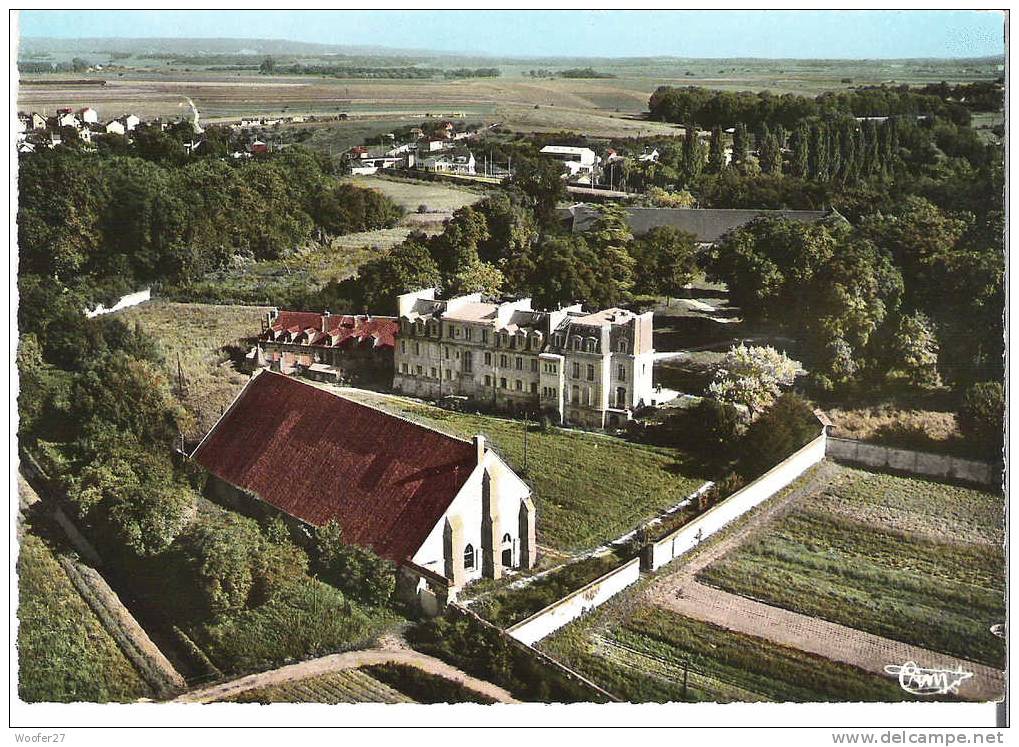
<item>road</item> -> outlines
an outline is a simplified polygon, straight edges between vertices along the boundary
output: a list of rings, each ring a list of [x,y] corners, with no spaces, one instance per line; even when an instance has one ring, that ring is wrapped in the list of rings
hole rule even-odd
[[[663,608],[740,633],[754,636],[782,645],[855,666],[866,671],[884,676],[891,676],[885,670],[885,665],[902,665],[910,661],[923,668],[962,670],[974,675],[960,684],[958,696],[968,700],[987,701],[999,699],[1003,693],[1004,673],[997,669],[773,606],[702,584],[696,578],[697,573],[746,541],[756,532],[803,497],[822,487],[829,474],[829,465],[823,465],[806,484],[777,503],[768,506],[737,531],[695,553],[683,566],[654,585],[647,592],[650,601]]]
[[[388,663],[409,665],[433,675],[449,679],[490,698],[500,703],[518,703],[508,691],[491,683],[471,676],[438,659],[409,649],[393,648],[377,648],[330,655],[239,678],[231,681],[191,691],[176,698],[173,702],[190,703],[204,703],[220,701],[248,690],[360,667]]]

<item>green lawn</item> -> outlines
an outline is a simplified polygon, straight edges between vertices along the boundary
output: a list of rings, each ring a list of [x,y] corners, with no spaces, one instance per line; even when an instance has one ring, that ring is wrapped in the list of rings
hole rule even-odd
[[[557,428],[541,431],[532,423],[527,436],[526,469],[524,457],[524,425],[523,421],[485,415],[452,412],[401,398],[380,396],[369,393],[345,391],[344,395],[354,397],[464,438],[482,433],[496,449],[533,486],[538,514],[538,544],[560,551],[577,551],[591,548],[619,536],[688,496],[707,479],[693,461],[671,450],[635,444],[616,437]]]
[[[765,532],[703,571],[704,582],[761,601],[884,636],[996,666],[1003,666],[1004,642],[989,632],[990,626],[1005,620],[1002,536],[1003,497],[977,490],[844,468],[824,490],[802,501],[797,509],[774,522]]]
[[[899,701],[911,698],[893,680],[873,675],[856,668],[691,619],[653,607],[640,607],[630,615],[615,601],[538,643],[538,647],[628,702],[706,701],[727,702]],[[683,688],[684,668],[687,676],[687,690]]]
[[[152,695],[151,690],[71,583],[49,546],[38,536],[27,532],[22,539],[18,563],[19,595],[17,648],[19,656],[18,695],[25,702],[127,702]]]

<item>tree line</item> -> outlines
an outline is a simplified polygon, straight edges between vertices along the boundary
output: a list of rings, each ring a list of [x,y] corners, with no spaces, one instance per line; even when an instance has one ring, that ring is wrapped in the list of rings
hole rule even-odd
[[[791,130],[803,119],[832,114],[845,114],[857,117],[881,117],[901,115],[924,116],[939,116],[961,125],[969,125],[971,120],[970,107],[984,109],[993,99],[993,94],[981,89],[982,97],[968,106],[961,102],[970,91],[962,87],[950,87],[943,85],[918,90],[905,86],[885,86],[863,87],[847,91],[827,92],[812,98],[792,93],[777,95],[770,92],[725,92],[693,86],[681,87],[659,86],[648,99],[651,118],[660,121],[692,125],[707,129],[715,127],[730,128],[741,122],[754,131],[766,122],[769,126],[781,125]],[[995,86],[999,104],[995,110],[1000,109],[1003,98],[1003,87]]]
[[[159,131],[138,134],[134,145],[121,151],[101,150],[95,153],[60,147],[29,155],[20,159],[18,229],[21,281],[36,275],[66,285],[108,285],[111,294],[147,282],[186,284],[230,263],[236,255],[258,260],[283,257],[314,241],[334,235],[394,226],[402,210],[381,193],[334,180],[329,159],[295,146],[267,157],[234,161],[210,157],[190,159],[178,157],[179,142]]]

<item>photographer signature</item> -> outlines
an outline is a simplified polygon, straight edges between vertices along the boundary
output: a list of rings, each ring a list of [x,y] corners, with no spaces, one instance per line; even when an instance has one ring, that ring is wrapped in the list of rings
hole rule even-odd
[[[958,694],[959,687],[963,681],[973,677],[973,673],[964,671],[960,668],[954,669],[936,669],[919,667],[915,662],[909,661],[902,665],[886,665],[884,669],[886,673],[897,676],[902,689],[912,694],[921,695],[929,695]]]

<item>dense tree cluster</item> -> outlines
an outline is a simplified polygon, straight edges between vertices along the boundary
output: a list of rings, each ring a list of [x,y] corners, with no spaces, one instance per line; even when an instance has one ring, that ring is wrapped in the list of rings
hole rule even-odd
[[[813,98],[795,94],[775,95],[768,91],[754,93],[720,91],[691,86],[685,87],[659,86],[649,98],[650,115],[656,120],[697,126],[708,129],[716,127],[729,128],[741,123],[752,130],[757,130],[762,124],[779,125],[791,129],[804,120],[814,116],[840,113],[860,117],[884,117],[897,115],[944,116],[957,124],[968,125],[970,121],[970,109],[958,100],[966,98],[966,89],[943,86],[918,90],[905,86],[885,86],[863,87],[847,91],[827,92]],[[981,87],[982,96],[977,107],[985,107],[992,102],[996,90],[999,109],[1004,90],[996,85],[991,91]]]
[[[141,282],[187,283],[227,264],[235,254],[261,260],[284,257],[317,237],[392,226],[401,215],[396,205],[378,192],[332,181],[328,160],[296,147],[267,158],[234,163],[215,158],[197,158],[183,163],[183,150],[175,137],[154,129],[139,133],[133,146],[122,154],[109,151],[90,153],[62,147],[22,157],[19,170],[19,219],[20,277],[43,276],[72,286],[86,276],[94,283],[113,278],[121,288]]]
[[[807,224],[777,219],[760,219],[726,235],[713,250],[708,260],[708,275],[726,283],[733,300],[750,320],[769,320],[796,330],[807,346],[817,383],[827,387],[868,378],[900,377],[917,386],[934,386],[942,381],[963,382],[992,377],[1000,371],[1004,285],[1003,247],[993,218],[989,227],[969,214],[949,214],[919,198],[908,198],[896,212],[869,217],[852,228],[838,222]]]

